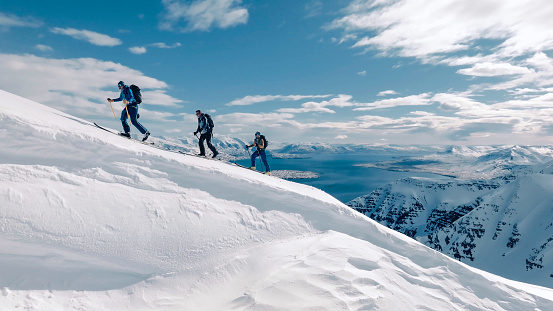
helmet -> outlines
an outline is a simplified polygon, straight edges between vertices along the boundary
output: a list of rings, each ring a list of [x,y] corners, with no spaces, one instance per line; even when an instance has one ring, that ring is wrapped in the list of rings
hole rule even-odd
[[[123,81],[119,81],[118,83],[118,87],[125,86],[125,83]]]
[[[260,136],[260,132],[259,131],[255,133],[255,135]]]

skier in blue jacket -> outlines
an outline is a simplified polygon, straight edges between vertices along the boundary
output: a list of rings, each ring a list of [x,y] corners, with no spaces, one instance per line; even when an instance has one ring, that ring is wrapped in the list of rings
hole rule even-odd
[[[254,141],[252,145],[246,146],[246,150],[247,149],[254,146],[258,149],[251,155],[251,165],[250,169],[254,170],[256,169],[255,165],[255,161],[258,156],[260,156],[264,164],[266,169],[265,174],[270,175],[270,168],[266,158],[266,155],[265,150],[267,146],[266,147],[266,142],[265,138],[260,132],[256,132]]]
[[[138,104],[135,99],[132,92],[131,88],[122,81],[118,81],[118,87],[121,91],[119,98],[115,99],[108,98],[109,103],[122,101],[126,105],[126,109],[123,109],[121,113],[121,121],[124,129],[124,133],[119,133],[123,136],[130,138],[130,127],[127,121],[127,118],[130,117],[132,123],[144,136],[142,141],[146,141],[150,134],[150,132],[141,124],[137,120],[139,116],[138,111]]]

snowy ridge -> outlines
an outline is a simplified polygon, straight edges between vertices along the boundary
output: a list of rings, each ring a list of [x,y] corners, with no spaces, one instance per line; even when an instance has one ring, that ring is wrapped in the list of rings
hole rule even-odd
[[[549,310],[553,309],[553,290],[512,281],[463,265],[352,210],[334,198],[315,188],[259,174],[221,162],[167,152],[109,134],[82,120],[5,92],[0,91],[0,188],[0,309],[53,310],[409,310]]]

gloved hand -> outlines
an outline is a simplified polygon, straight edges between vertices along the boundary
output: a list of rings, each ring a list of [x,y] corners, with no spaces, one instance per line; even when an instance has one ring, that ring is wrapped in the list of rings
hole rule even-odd
[[[249,146],[245,146],[245,149],[248,150],[249,148]]]
[[[112,103],[114,101],[110,98],[107,98],[108,102]]]
[[[198,131],[196,131],[192,133],[195,135],[197,135]]]
[[[125,100],[123,100],[124,104],[127,105],[129,104],[129,101]]]

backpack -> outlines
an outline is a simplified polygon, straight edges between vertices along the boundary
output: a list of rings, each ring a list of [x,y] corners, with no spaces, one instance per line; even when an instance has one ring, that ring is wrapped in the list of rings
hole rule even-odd
[[[262,140],[264,144],[264,149],[267,149],[268,145],[268,141],[266,139],[264,135],[260,135],[260,137]]]
[[[137,104],[140,104],[142,102],[142,98],[140,88],[137,86],[133,84],[130,87],[131,90],[133,94],[135,100]]]
[[[209,127],[211,131],[212,131],[214,127],[214,123],[210,115],[206,113],[204,113],[205,116]]]

